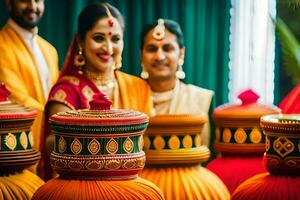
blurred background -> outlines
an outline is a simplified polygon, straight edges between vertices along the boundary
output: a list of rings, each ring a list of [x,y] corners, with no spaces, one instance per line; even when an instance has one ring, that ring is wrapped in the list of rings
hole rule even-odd
[[[281,99],[295,86],[300,83],[300,47],[299,43],[300,35],[300,0],[292,0],[288,1],[284,0],[277,0],[277,18],[281,19],[283,23],[277,23],[277,48],[278,46],[276,54],[278,69],[278,81],[277,84],[281,85],[278,87],[277,96]]]

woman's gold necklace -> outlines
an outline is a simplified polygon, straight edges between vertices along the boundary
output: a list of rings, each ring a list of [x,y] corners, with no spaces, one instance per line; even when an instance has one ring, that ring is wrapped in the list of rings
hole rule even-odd
[[[107,95],[110,99],[113,97],[113,91],[115,84],[115,80],[113,70],[111,74],[112,75],[106,76],[102,74],[96,73],[86,70],[84,72],[87,78],[88,78],[94,82],[94,83],[100,91]]]

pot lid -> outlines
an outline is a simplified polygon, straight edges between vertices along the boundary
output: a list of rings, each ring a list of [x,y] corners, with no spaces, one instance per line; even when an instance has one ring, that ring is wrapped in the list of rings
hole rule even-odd
[[[300,130],[300,114],[274,114],[272,115],[268,115],[261,117],[261,122],[260,120],[261,127],[265,130],[279,133],[284,134],[294,133],[299,134]]]
[[[265,105],[257,102],[260,96],[250,89],[247,90],[238,95],[238,97],[241,101],[241,103],[239,104],[230,104],[230,103],[222,105],[216,108],[213,113],[213,117],[216,119],[217,118],[223,118],[240,119],[259,118],[263,115],[269,114],[280,113],[280,109],[277,107],[273,105]]]
[[[0,121],[7,121],[25,119],[32,119],[36,117],[37,113],[38,112],[32,109],[28,108],[27,108],[21,105],[16,104],[10,101],[9,102],[8,96],[10,95],[10,91],[5,87],[4,83],[0,83]]]
[[[130,125],[143,123],[148,122],[148,116],[144,113],[132,110],[122,109],[110,109],[111,101],[106,98],[100,94],[96,94],[90,102],[90,110],[85,109],[83,110],[74,110],[65,112],[61,112],[54,115],[50,118],[50,123],[60,124],[77,125],[85,125],[89,126],[90,125],[95,126],[100,125],[98,126],[126,125]]]
[[[202,125],[208,121],[208,117],[204,114],[191,115],[187,114],[181,114],[171,115],[167,114],[169,115],[157,115],[153,117],[151,117],[149,123],[150,123],[149,126],[175,126],[194,125]]]

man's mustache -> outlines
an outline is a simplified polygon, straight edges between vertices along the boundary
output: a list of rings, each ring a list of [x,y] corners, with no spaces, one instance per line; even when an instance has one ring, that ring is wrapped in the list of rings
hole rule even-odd
[[[40,11],[34,11],[33,9],[29,8],[27,10],[26,8],[23,12],[24,15],[31,14],[29,13],[34,13],[38,15],[40,14]]]
[[[166,61],[157,61],[153,63],[153,66],[160,65],[168,65],[168,62]]]

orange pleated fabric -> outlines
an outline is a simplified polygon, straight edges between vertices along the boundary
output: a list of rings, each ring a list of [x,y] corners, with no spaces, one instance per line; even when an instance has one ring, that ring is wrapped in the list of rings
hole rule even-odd
[[[0,179],[0,199],[3,200],[27,200],[31,199],[31,198],[36,190],[44,183],[40,178],[31,172],[27,170],[25,170],[22,172],[7,176],[1,176]]]
[[[300,200],[300,177],[298,176],[293,177],[289,176],[279,176],[271,175],[268,173],[262,173],[248,179],[244,182],[236,189],[232,195],[232,200],[259,200],[257,199],[264,200]]]
[[[85,200],[108,199],[137,200],[157,200],[164,199],[163,195],[157,187],[152,183],[146,180],[139,178],[133,180],[115,181],[108,181],[86,180],[68,180],[56,178],[49,181],[37,190],[31,200],[59,200],[61,199],[66,200],[70,199],[75,200]]]
[[[200,200],[203,199],[207,200],[230,199],[230,195],[226,187],[218,177],[208,170],[200,166],[193,167],[178,167],[144,168],[140,175],[142,177],[152,182],[158,186],[164,194],[167,200],[184,200],[186,199],[191,200],[196,199]]]

